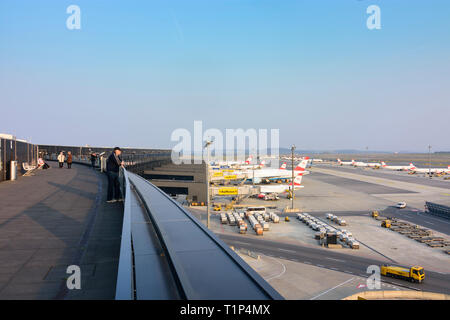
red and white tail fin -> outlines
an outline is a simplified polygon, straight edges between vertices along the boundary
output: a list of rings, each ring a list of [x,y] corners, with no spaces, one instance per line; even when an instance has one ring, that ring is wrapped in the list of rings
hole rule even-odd
[[[340,158],[337,158],[338,165],[339,164],[343,163],[342,162]]]
[[[414,163],[410,163],[409,165],[409,169],[416,169],[416,167],[412,164]]]
[[[450,170],[450,165],[448,165],[448,169]]]
[[[351,161],[352,165],[356,164],[355,163],[355,160],[353,158]]]
[[[265,166],[266,162],[264,159],[262,162],[261,160],[260,167],[263,168]]]
[[[250,164],[252,161],[252,156],[250,155],[245,162],[246,164]]]
[[[294,187],[296,186],[300,186],[302,181],[302,177],[304,176],[301,175],[299,175],[295,177],[294,180]],[[292,185],[292,183],[288,184],[291,185]]]
[[[310,157],[306,157],[296,166],[298,167],[295,167],[294,171],[305,171],[309,158]]]
[[[385,162],[383,161],[381,162],[382,166],[382,167],[386,167],[387,166]]]
[[[285,170],[287,166],[286,162],[285,162],[281,165],[280,169]]]

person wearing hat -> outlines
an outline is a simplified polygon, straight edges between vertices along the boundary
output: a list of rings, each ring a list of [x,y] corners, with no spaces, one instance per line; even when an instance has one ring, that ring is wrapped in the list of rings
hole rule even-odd
[[[108,183],[107,202],[110,203],[118,201],[123,201],[120,188],[119,177],[119,173],[120,167],[124,166],[121,156],[122,151],[119,147],[115,147],[113,151],[107,159],[106,164],[106,171],[108,178]]]

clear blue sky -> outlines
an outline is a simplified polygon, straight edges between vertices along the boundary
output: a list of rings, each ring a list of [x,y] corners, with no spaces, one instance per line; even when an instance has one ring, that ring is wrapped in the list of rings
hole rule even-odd
[[[426,152],[428,143],[436,150],[450,150],[450,0],[397,0],[393,1],[321,0],[297,1],[255,0],[111,1],[102,0],[38,1],[0,0],[0,132],[11,133],[36,143],[55,144],[155,147],[171,148],[174,144],[169,138],[175,128],[193,129],[193,120],[203,120],[205,128],[279,128],[281,147],[294,143],[299,149],[331,149],[346,148],[399,151],[406,150]],[[371,3],[381,7],[381,30],[368,30],[366,9]],[[68,30],[66,7],[76,3],[81,9],[81,30]]]

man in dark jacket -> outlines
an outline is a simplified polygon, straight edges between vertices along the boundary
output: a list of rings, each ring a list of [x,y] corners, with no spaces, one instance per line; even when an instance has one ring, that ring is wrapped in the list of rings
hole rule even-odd
[[[92,152],[90,156],[91,164],[92,164],[92,168],[95,169],[95,165],[97,160],[97,154],[94,152]]]
[[[111,154],[107,159],[106,164],[106,171],[108,178],[108,185],[107,202],[112,203],[110,202],[123,201],[120,189],[119,176],[119,171],[121,166],[122,168],[124,164],[120,156],[122,152],[120,148],[116,147]]]

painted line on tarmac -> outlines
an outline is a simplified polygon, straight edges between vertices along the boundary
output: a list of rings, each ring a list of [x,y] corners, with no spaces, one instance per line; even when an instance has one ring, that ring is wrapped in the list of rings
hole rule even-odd
[[[408,286],[406,285],[393,282],[382,280],[382,283],[387,283],[400,287],[402,287],[417,291],[422,291],[422,290],[417,288]]]
[[[292,253],[296,253],[296,251],[287,249],[278,248],[279,251],[289,252]]]
[[[334,287],[327,290],[312,298],[309,300],[313,300],[333,290],[353,280],[354,278],[353,276],[352,278],[347,280],[347,281],[341,283]]]
[[[446,221],[444,221],[441,219],[435,218],[430,216],[430,214],[424,213],[419,213],[417,214],[428,218],[429,219],[435,220],[439,222],[439,223],[443,223],[448,224],[450,225],[450,223]]]
[[[233,243],[239,243],[240,244],[249,245],[249,243],[240,241],[235,241],[237,240],[233,241]]]
[[[274,258],[272,259],[274,260],[280,264],[281,264],[283,269],[282,270],[279,274],[275,275],[265,279],[266,281],[270,281],[271,280],[282,276],[286,271],[286,266],[281,262]]]
[[[325,257],[325,259],[336,261],[341,262],[345,262],[345,260],[342,260],[334,258]]]

